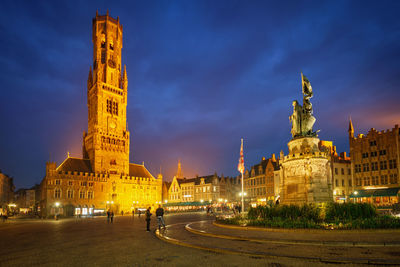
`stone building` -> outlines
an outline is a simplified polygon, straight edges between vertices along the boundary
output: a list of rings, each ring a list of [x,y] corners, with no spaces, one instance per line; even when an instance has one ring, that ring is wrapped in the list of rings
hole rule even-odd
[[[47,162],[46,167],[46,175],[41,184],[41,211],[43,216],[56,214],[73,215],[83,215],[112,210],[116,213],[123,211],[128,212],[135,208],[152,206],[161,203],[162,177],[156,178],[149,172],[143,164],[135,164],[129,162],[130,133],[127,128],[127,104],[128,82],[126,68],[121,66],[121,56],[123,28],[119,21],[109,16],[108,12],[102,16],[97,15],[93,20],[92,40],[93,44],[93,70],[90,66],[87,84],[88,131],[83,133],[83,158],[68,157],[58,166],[53,162]]]
[[[399,181],[400,171],[400,137],[399,126],[395,125],[394,129],[383,131],[378,131],[373,128],[365,135],[360,133],[356,138],[354,135],[354,129],[351,119],[348,128],[349,137],[351,161],[353,193],[350,197],[355,201],[363,202],[367,201],[379,205],[390,205],[399,201],[400,179]]]
[[[176,174],[171,182],[164,182],[163,188],[167,191],[167,197],[164,196],[164,202],[168,203],[168,206],[180,205],[180,203],[191,203],[195,205],[218,203],[222,202],[225,203],[237,201],[238,197],[237,198],[240,186],[240,182],[238,178],[234,178],[219,176],[217,174],[205,176],[197,176],[194,178],[187,178],[183,177],[180,161],[178,167],[177,176]]]
[[[331,166],[332,188],[333,192],[333,200],[336,202],[345,202],[349,200],[349,197],[352,192],[352,183],[351,166],[351,162],[350,157],[347,156],[346,152],[342,152],[338,155],[336,151],[336,146],[334,146],[332,141],[321,140],[319,143],[319,148],[323,151],[327,151],[331,156],[330,160]]]
[[[14,193],[15,187],[13,183],[13,178],[1,172],[1,169],[0,172],[0,209],[5,211],[8,207],[8,203],[9,204],[13,201],[14,197]]]
[[[244,177],[244,190],[246,194],[246,198],[252,206],[258,205],[262,205],[267,203],[274,203],[279,194],[277,189],[279,186],[279,180],[278,182],[278,186],[276,186],[276,181],[275,177],[274,172],[279,170],[279,163],[274,153],[271,158],[267,159],[264,156],[261,161],[261,162],[251,167],[250,170],[246,170]]]

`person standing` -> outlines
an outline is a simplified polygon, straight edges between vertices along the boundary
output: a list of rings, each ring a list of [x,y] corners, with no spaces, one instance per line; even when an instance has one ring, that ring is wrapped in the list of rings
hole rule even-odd
[[[164,211],[160,204],[157,210],[156,209],[156,214],[158,223],[159,231],[161,228],[161,224],[165,230],[166,227],[165,226],[164,217],[163,219]]]
[[[113,223],[114,213],[115,212],[111,211],[111,216],[110,214],[111,222],[112,223]]]
[[[111,222],[110,221],[110,216],[111,214],[109,209],[107,212],[107,223]]]
[[[132,218],[134,221],[135,210],[133,208],[132,213]]]
[[[152,215],[150,211],[151,209],[151,207],[150,207],[146,210],[145,217],[147,225],[147,227],[146,231],[150,232],[148,231],[150,231],[150,227],[151,215]]]

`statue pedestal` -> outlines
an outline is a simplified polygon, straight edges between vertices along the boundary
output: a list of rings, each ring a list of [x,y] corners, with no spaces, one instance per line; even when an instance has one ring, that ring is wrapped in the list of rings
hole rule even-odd
[[[291,140],[288,144],[289,150],[289,154],[281,159],[281,168],[280,173],[281,180],[280,185],[281,189],[280,198],[282,204],[292,204],[321,203],[330,202],[333,200],[332,191],[330,161],[329,155],[325,152],[320,151],[318,147],[319,139],[315,137],[299,137]]]

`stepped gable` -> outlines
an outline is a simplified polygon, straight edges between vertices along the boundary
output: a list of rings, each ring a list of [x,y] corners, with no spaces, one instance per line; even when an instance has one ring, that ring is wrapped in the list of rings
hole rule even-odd
[[[153,177],[150,173],[145,167],[146,166],[138,164],[130,163],[129,166],[129,176],[135,177],[146,178],[153,178]]]
[[[92,169],[91,164],[89,159],[84,159],[68,157],[69,158],[65,159],[63,163],[58,166],[57,171],[62,172],[75,172],[92,173]]]

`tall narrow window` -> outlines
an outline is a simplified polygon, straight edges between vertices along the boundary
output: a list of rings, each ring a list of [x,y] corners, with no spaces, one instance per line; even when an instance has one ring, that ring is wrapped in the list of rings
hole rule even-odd
[[[61,198],[61,191],[58,187],[56,190],[55,188],[54,198],[59,198],[57,199]]]

